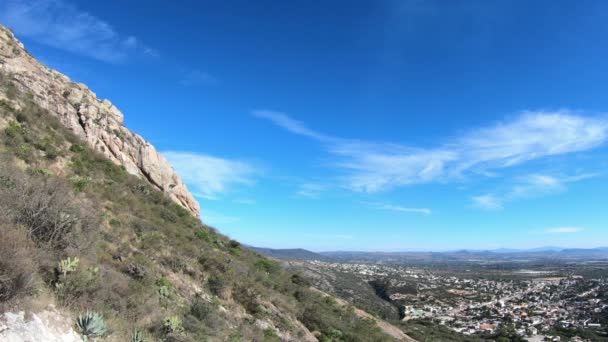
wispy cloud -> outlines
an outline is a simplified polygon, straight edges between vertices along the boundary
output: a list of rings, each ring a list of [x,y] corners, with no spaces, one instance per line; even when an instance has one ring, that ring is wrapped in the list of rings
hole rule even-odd
[[[229,160],[198,153],[174,151],[167,151],[162,153],[178,172],[184,181],[192,190],[195,196],[210,199],[216,199],[221,195],[229,191],[231,187],[238,185],[250,185],[254,183],[254,176],[259,172],[256,168],[250,164],[242,161]]]
[[[256,110],[251,113],[256,117],[268,120],[278,126],[283,128],[292,133],[308,137],[324,142],[333,142],[338,140],[338,139],[315,131],[308,128],[305,124],[290,117],[287,114],[280,112],[268,110]]]
[[[321,194],[326,188],[324,185],[316,183],[304,183],[299,185],[299,189],[296,193],[297,196],[302,197],[314,199],[318,198]]]
[[[218,80],[215,77],[208,73],[197,69],[193,69],[184,73],[183,78],[179,82],[180,85],[190,87],[196,86],[213,85],[217,84]]]
[[[337,157],[335,165],[345,171],[346,185],[355,191],[376,192],[404,185],[453,180],[470,174],[489,175],[494,170],[510,167],[529,161],[549,156],[565,154],[592,149],[608,141],[608,118],[584,116],[566,110],[551,112],[542,111],[530,112],[523,112],[514,119],[489,126],[471,130],[454,139],[444,142],[433,148],[419,148],[389,143],[362,141],[335,137],[318,132],[281,112],[264,110],[253,112],[254,116],[265,119],[293,133],[314,139],[325,145],[328,152]]]
[[[565,183],[569,182],[567,178],[559,178],[555,176],[540,174],[532,174],[520,178],[520,184],[514,186],[510,193],[506,194],[508,198],[523,198],[534,197],[550,193],[562,191],[565,187]]]
[[[513,201],[513,200],[535,198],[561,192],[567,189],[567,184],[584,180],[595,177],[599,174],[593,173],[589,173],[572,176],[561,176],[542,174],[531,174],[516,178],[515,183],[510,190],[503,193],[495,194],[487,194],[475,196],[471,199],[476,206],[483,209],[502,209],[503,203]]]
[[[580,232],[584,229],[580,227],[559,227],[555,228],[546,229],[544,233],[551,234],[559,234],[576,233]]]
[[[400,212],[407,213],[413,213],[418,214],[429,215],[432,213],[432,209],[426,208],[408,207],[390,204],[384,203],[367,203],[371,206],[378,209],[385,210]]]
[[[124,61],[131,53],[140,53],[150,55],[158,55],[157,51],[145,45],[133,36],[120,34],[108,23],[80,9],[70,2],[63,0],[5,0],[0,3],[0,22],[14,30],[18,35],[30,38],[40,43],[89,57],[106,62],[116,63]]]
[[[491,210],[502,209],[502,199],[499,198],[494,195],[490,194],[483,194],[485,195],[476,196],[472,198],[472,200],[475,206],[484,209]]]

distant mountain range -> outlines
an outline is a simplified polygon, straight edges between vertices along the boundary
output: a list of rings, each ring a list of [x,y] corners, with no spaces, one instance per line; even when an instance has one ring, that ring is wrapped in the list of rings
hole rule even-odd
[[[422,262],[455,262],[462,261],[483,262],[534,261],[541,260],[545,262],[549,261],[565,261],[572,260],[581,261],[604,260],[608,259],[608,247],[586,248],[567,248],[550,246],[527,249],[512,249],[504,248],[489,250],[460,250],[440,252],[421,252],[417,251],[397,252],[372,252],[350,251],[334,251],[317,253],[303,249],[277,249],[249,247],[255,251],[269,257],[286,260],[311,260],[352,262],[357,261],[364,262],[413,263]]]
[[[328,260],[329,258],[321,254],[316,253],[308,250],[302,249],[279,249],[261,248],[259,247],[247,246],[252,250],[257,252],[265,256],[285,260]]]

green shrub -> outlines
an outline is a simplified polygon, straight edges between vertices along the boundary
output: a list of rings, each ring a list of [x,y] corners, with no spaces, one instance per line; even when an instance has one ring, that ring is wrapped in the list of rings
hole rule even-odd
[[[33,158],[33,153],[32,148],[29,144],[25,143],[23,143],[18,146],[16,153],[17,157],[27,162],[31,162]]]
[[[157,248],[161,246],[165,240],[165,239],[164,235],[158,232],[152,231],[153,232],[149,232],[142,235],[141,244],[142,249],[153,249]]]
[[[89,338],[97,337],[101,337],[105,335],[107,331],[107,327],[105,322],[102,316],[95,312],[87,311],[85,314],[78,316],[76,324],[80,332],[84,337],[85,341]]]
[[[201,240],[208,242],[209,242],[210,238],[209,237],[209,233],[204,229],[199,229],[195,231],[195,236]]]
[[[171,223],[176,223],[178,220],[178,216],[176,215],[172,212],[166,209],[165,209],[160,212],[160,217],[164,220]]]
[[[328,337],[332,340],[338,340],[342,339],[344,334],[343,333],[341,330],[331,328],[327,334],[327,338]]]
[[[244,307],[247,312],[253,315],[259,314],[262,310],[262,307],[259,305],[258,300],[259,294],[253,289],[243,284],[240,285],[233,293],[235,300]]]
[[[17,113],[15,119],[16,117],[17,122],[22,123],[24,123],[28,121],[28,120],[27,116],[20,112],[21,113]]]
[[[162,287],[173,288],[173,284],[165,277],[160,277],[155,283],[158,287]]]
[[[273,341],[280,341],[280,339],[275,330],[271,328],[268,328],[263,331],[264,337],[264,341],[270,342]]]
[[[311,285],[310,281],[307,279],[298,274],[293,274],[290,279],[292,283],[303,286],[308,287]]]
[[[164,277],[160,277],[155,283],[157,287],[157,292],[159,296],[160,301],[164,302],[165,306],[171,297],[173,288],[173,284],[167,279]]]
[[[165,332],[169,334],[172,333],[178,333],[183,332],[184,329],[182,323],[181,319],[177,316],[171,316],[164,319],[163,323],[163,327]]]
[[[74,188],[77,192],[81,192],[86,188],[84,187],[88,186],[91,181],[91,177],[74,176],[70,178],[70,180]]]
[[[199,298],[196,298],[191,305],[190,310],[190,314],[202,321],[204,321],[214,310],[213,305]]]
[[[80,153],[85,152],[86,148],[83,144],[72,144],[70,147],[70,151],[76,153]]]
[[[50,144],[46,144],[44,145],[43,145],[42,149],[45,153],[45,157],[50,160],[55,160],[60,154],[59,150],[57,148]]]
[[[53,173],[49,170],[45,168],[30,168],[29,170],[28,168],[28,173],[35,176],[40,176],[47,177],[53,175]]]
[[[243,254],[242,253],[241,245],[238,241],[234,240],[231,239],[228,244],[229,250],[229,251],[231,254],[239,256]]]
[[[60,278],[55,284],[55,289],[59,302],[64,305],[74,305],[96,299],[96,295],[104,283],[101,282],[101,278],[99,275],[99,269],[94,268],[84,270],[80,269],[68,274],[68,276]]]
[[[147,195],[150,193],[150,189],[148,185],[141,183],[134,185],[133,188],[133,192],[137,194],[146,195]]]
[[[161,265],[166,266],[174,272],[180,272],[184,271],[187,267],[187,264],[180,257],[176,256],[168,256],[170,257],[165,257],[161,259]]]
[[[21,139],[27,134],[27,130],[19,123],[14,121],[10,121],[8,126],[4,131],[6,136],[12,140]]]
[[[221,298],[225,297],[225,293],[224,292],[227,287],[225,280],[219,277],[214,275],[215,276],[211,276],[208,280],[208,286],[210,291],[215,295]]]
[[[276,262],[269,259],[263,258],[259,259],[254,265],[255,268],[259,271],[264,272],[269,274],[274,273],[280,270],[280,265]]]

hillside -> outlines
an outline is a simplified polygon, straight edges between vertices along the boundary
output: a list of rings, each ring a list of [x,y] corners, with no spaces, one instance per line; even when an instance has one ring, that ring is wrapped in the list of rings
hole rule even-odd
[[[280,259],[285,260],[329,260],[329,258],[320,254],[309,251],[305,249],[298,248],[294,249],[276,249],[256,247],[249,247],[250,249],[268,257]]]
[[[57,309],[63,323],[81,334],[107,341],[388,341],[410,338],[395,332],[394,327],[310,287],[308,280],[298,274],[284,271],[279,264],[222,235],[198,219],[198,206],[167,162],[150,144],[122,126],[122,115],[107,101],[99,101],[86,86],[73,83],[66,77],[37,63],[7,29],[0,27],[0,230],[0,322],[0,340],[17,328],[9,323],[9,317],[45,317]],[[88,311],[98,314],[88,322],[74,323]]]

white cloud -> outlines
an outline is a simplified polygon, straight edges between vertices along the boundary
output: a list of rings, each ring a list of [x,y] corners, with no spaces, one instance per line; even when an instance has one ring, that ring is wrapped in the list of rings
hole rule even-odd
[[[163,154],[180,175],[185,183],[191,188],[195,196],[211,199],[216,199],[236,185],[250,185],[254,183],[253,177],[257,172],[256,168],[246,162],[229,160],[197,153],[173,151],[168,151]]]
[[[598,176],[591,173],[572,176],[560,176],[541,174],[530,174],[516,179],[516,184],[507,192],[500,194],[489,194],[473,197],[472,199],[475,205],[483,209],[498,209],[502,208],[504,202],[507,202],[520,199],[528,199],[553,194],[566,190],[567,184],[584,180]]]
[[[115,63],[124,61],[132,52],[139,52],[151,55],[158,55],[155,50],[145,46],[135,36],[122,36],[108,23],[80,9],[68,1],[62,0],[5,0],[0,3],[0,22],[14,30],[17,35],[30,38],[40,43],[97,59],[102,61]]]
[[[555,112],[523,112],[516,120],[473,131],[457,140],[457,144],[463,147],[459,149],[463,157],[459,164],[459,168],[466,169],[473,167],[482,167],[496,168],[512,166],[523,162],[548,156],[587,150],[598,146],[608,140],[608,120],[578,115],[569,111],[564,110]]]
[[[555,112],[524,112],[512,120],[473,130],[433,148],[415,148],[397,144],[370,142],[333,137],[310,129],[302,122],[295,120],[283,113],[270,111],[255,111],[252,115],[268,120],[290,132],[317,140],[327,146],[327,151],[337,157],[336,166],[345,171],[347,186],[356,191],[375,192],[411,184],[434,182],[444,182],[471,174],[491,175],[493,170],[514,166],[534,159],[592,149],[608,141],[608,119],[604,118],[584,116],[564,110]]]
[[[474,205],[480,208],[485,209],[492,210],[501,209],[502,207],[502,199],[499,198],[491,194],[486,194],[484,195],[476,196],[472,198]]]
[[[579,227],[559,227],[555,228],[546,229],[544,233],[553,234],[575,233],[579,232],[583,230],[583,228]]]
[[[568,180],[553,176],[540,174],[533,174],[520,178],[520,184],[514,186],[510,193],[506,194],[508,198],[525,198],[534,197],[563,190],[565,187],[564,183]]]
[[[299,185],[299,189],[296,193],[297,196],[315,199],[318,198],[325,189],[325,186],[315,183],[304,183]]]
[[[399,212],[412,213],[427,215],[431,215],[432,211],[433,210],[426,208],[406,207],[397,205],[382,203],[370,203],[370,205],[378,209],[393,211]]]

